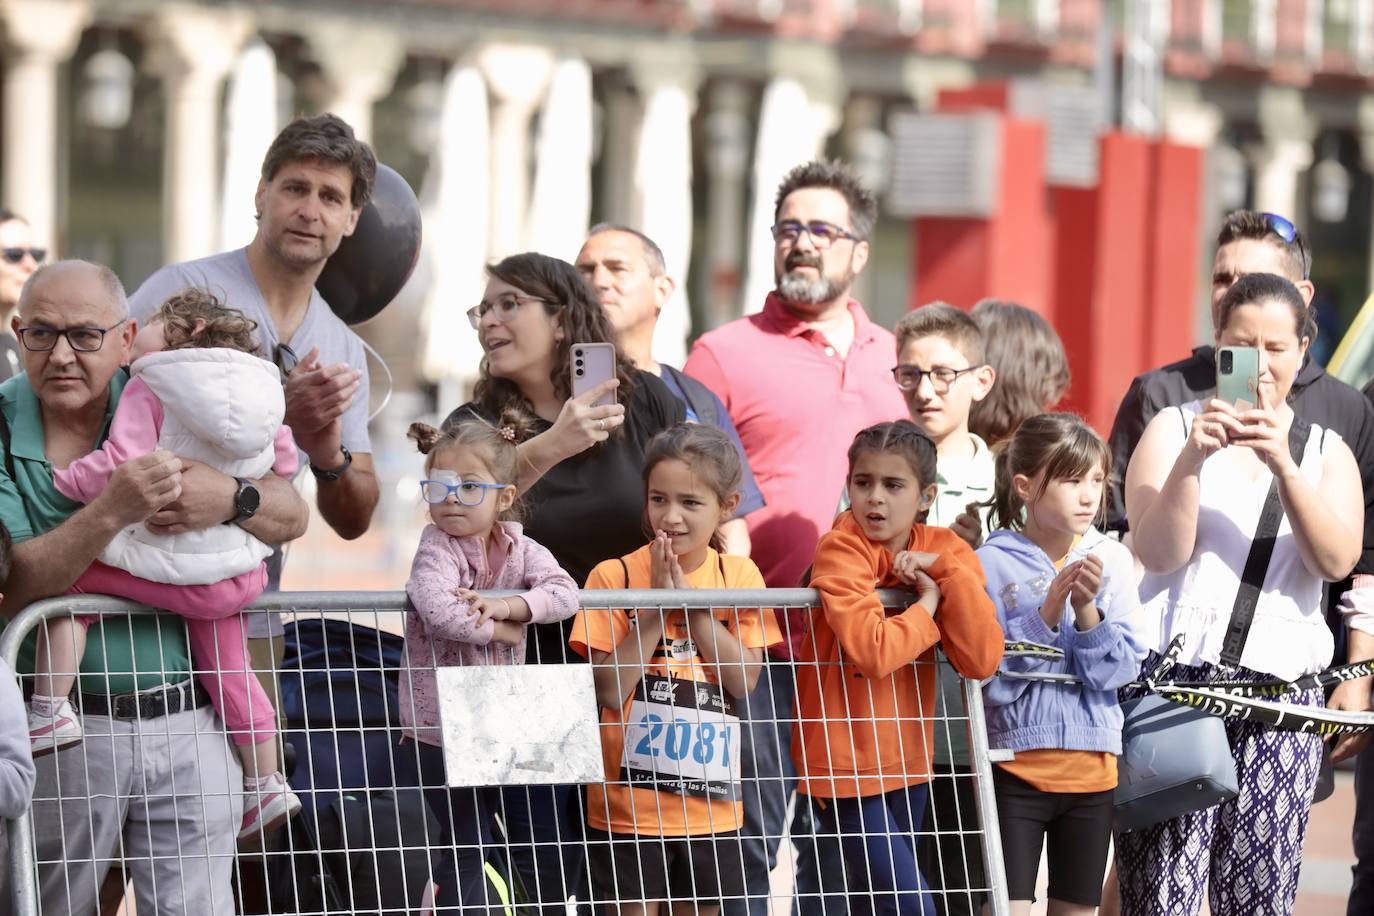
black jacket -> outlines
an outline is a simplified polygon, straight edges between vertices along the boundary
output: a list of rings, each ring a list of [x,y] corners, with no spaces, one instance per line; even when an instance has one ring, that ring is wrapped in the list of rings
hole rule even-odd
[[[1136,377],[1119,407],[1109,438],[1114,467],[1108,493],[1107,527],[1124,533],[1128,526],[1125,516],[1124,479],[1129,460],[1149,421],[1163,408],[1211,398],[1216,392],[1215,348],[1208,346],[1196,348],[1188,358]],[[1374,574],[1374,405],[1366,395],[1327,373],[1324,369],[1308,358],[1299,372],[1291,396],[1295,411],[1308,421],[1338,433],[1352,451],[1360,470],[1365,496],[1364,550],[1355,571]],[[1365,394],[1374,393],[1374,382]]]

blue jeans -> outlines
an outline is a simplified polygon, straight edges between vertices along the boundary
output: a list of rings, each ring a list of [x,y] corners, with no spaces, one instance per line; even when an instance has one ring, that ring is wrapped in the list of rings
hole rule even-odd
[[[432,878],[438,889],[435,901],[436,912],[476,914],[500,912],[500,902],[486,877],[485,863],[501,849],[492,834],[493,815],[500,809],[500,790],[493,788],[448,788],[445,784],[445,767],[442,748],[406,739],[403,752],[396,755],[395,773],[397,786],[421,786],[425,803],[439,824],[439,836],[428,841],[434,849],[436,862]]]
[[[549,786],[511,786],[501,790],[506,829],[510,842],[510,865],[519,886],[521,899],[529,905],[525,911],[548,916],[565,916],[567,898],[575,895],[579,902],[579,912],[589,911],[584,905],[589,899],[589,883],[585,866],[583,792],[581,786],[553,785]]]
[[[792,664],[770,658],[752,693],[735,704],[743,722],[744,750],[742,762],[744,821],[741,832],[747,899],[726,899],[721,916],[768,916],[769,874],[775,866],[787,816],[787,806],[798,782],[791,756],[791,740],[794,721],[795,674]],[[847,916],[847,907],[838,844],[832,836],[823,842],[815,834],[813,814],[808,797],[799,795],[789,835],[799,854],[793,911],[798,916]]]
[[[927,786],[921,784],[875,796],[825,800],[824,833],[839,834],[845,874],[850,896],[850,913],[880,916],[935,916],[936,910],[916,859],[916,838],[924,816]]]
[[[566,916],[566,898],[575,895],[584,904],[588,899],[582,824],[573,808],[580,814],[580,787],[562,785],[467,788],[446,788],[443,749],[407,739],[404,753],[397,754],[396,781],[398,786],[422,786],[426,803],[442,827],[436,847],[450,850],[453,855],[441,855],[433,877],[440,890],[435,902],[439,908],[463,907],[464,912],[499,911],[500,904],[485,874],[485,863],[501,865],[519,899],[526,904],[524,911],[553,916]],[[505,824],[505,842],[493,835],[493,826],[498,812]]]

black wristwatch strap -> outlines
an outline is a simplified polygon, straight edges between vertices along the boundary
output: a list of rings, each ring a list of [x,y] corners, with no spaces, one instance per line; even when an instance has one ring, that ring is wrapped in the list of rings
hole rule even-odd
[[[340,450],[343,456],[341,464],[334,468],[328,469],[320,469],[312,463],[309,468],[317,480],[326,481],[335,481],[341,478],[352,465],[352,453],[345,447],[341,445]]]

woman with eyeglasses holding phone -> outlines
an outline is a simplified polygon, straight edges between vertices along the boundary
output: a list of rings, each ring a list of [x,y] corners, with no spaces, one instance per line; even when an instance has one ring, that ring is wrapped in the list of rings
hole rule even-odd
[[[443,427],[476,418],[497,426],[513,414],[529,417],[533,437],[520,443],[515,483],[525,505],[525,533],[544,546],[579,584],[601,560],[631,553],[644,544],[644,493],[641,476],[648,441],[657,433],[686,420],[684,408],[656,376],[638,370],[618,351],[613,358],[613,377],[574,397],[574,350],[576,345],[615,343],[615,335],[594,291],[570,263],[537,253],[523,253],[488,266],[488,282],[481,301],[468,312],[484,353],[474,399],[451,413]],[[576,842],[558,843],[579,837],[585,818],[571,806],[571,786],[516,788],[506,793],[506,820],[516,834],[532,835],[544,845],[511,849],[511,857],[528,900],[561,915],[568,895],[586,900],[585,873]],[[583,661],[567,650],[571,624],[551,622],[531,626],[528,662],[544,664]]]
[[[37,268],[47,259],[47,249],[34,246],[33,232],[27,221],[17,214],[5,208],[0,208],[0,318],[4,330],[0,334],[0,382],[19,373],[21,366],[18,342],[11,328],[12,322],[24,284]]]

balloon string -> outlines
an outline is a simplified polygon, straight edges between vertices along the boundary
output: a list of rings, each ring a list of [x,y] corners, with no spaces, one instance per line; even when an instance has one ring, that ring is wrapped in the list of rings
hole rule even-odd
[[[375,410],[370,413],[368,419],[370,424],[385,408],[391,399],[394,392],[394,377],[386,362],[376,350],[364,339],[359,334],[358,338],[367,352],[371,354],[386,376],[387,388],[385,396]]]

